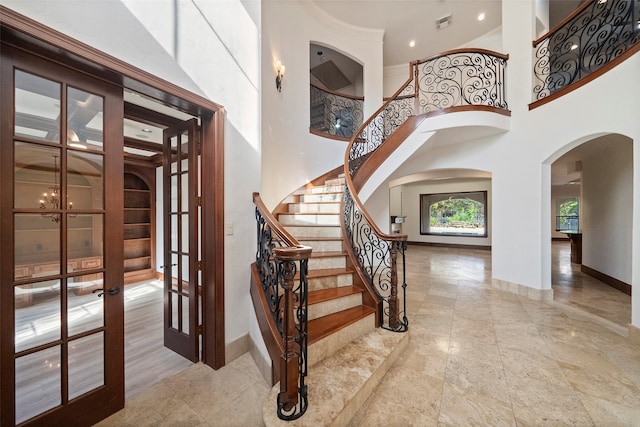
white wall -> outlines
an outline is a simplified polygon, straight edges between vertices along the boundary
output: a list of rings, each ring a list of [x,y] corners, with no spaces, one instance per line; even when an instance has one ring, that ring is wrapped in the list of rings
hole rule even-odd
[[[225,337],[227,344],[248,333],[250,305],[248,287],[250,277],[249,266],[255,255],[255,227],[245,225],[255,223],[251,193],[260,189],[260,36],[259,27],[260,3],[247,0],[228,0],[221,2],[198,0],[177,3],[179,12],[174,14],[174,3],[161,0],[52,1],[3,0],[3,5],[120,59],[224,106],[225,112],[225,221],[235,223],[234,234],[225,238],[225,288],[226,324]]]
[[[337,51],[357,60],[363,65],[364,81],[364,113],[367,118],[382,104],[382,31],[361,29],[343,24],[331,18],[310,2],[266,0],[262,3],[263,27],[268,29],[262,36],[262,82],[264,89],[262,95],[262,156],[263,168],[261,194],[268,208],[272,208],[301,185],[342,164],[347,143],[319,137],[309,133],[309,42],[325,44]],[[281,93],[276,92],[274,64],[279,60],[287,67]]]
[[[632,268],[630,256],[632,248],[633,183],[632,144],[630,140],[619,135],[609,135],[589,143],[597,144],[598,150],[583,160],[583,202],[581,219],[583,238],[583,247],[582,264],[595,270],[630,284]]]

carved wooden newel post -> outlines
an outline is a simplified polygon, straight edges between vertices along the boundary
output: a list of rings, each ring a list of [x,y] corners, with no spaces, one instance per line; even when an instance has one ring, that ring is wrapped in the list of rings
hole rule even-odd
[[[393,241],[390,246],[391,275],[391,286],[389,300],[389,327],[393,330],[400,328],[398,303],[397,292],[398,275],[397,272],[397,260],[398,246],[399,242]]]

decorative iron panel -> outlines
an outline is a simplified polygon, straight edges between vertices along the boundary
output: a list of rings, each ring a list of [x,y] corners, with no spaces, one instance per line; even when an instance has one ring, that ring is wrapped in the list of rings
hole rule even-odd
[[[590,4],[583,9],[575,16],[536,45],[534,55],[534,81],[533,94],[535,100],[539,100],[589,75],[625,52],[640,40],[640,0],[591,0]]]
[[[342,95],[326,91],[310,84],[310,128],[320,132],[335,136],[352,137],[354,132],[362,125],[363,117],[363,106],[364,100],[360,97],[351,97],[347,95]]]
[[[508,108],[505,91],[505,71],[507,60],[484,51],[468,51],[451,53],[418,63],[418,114],[441,110],[453,107],[471,105],[484,105],[504,109]]]

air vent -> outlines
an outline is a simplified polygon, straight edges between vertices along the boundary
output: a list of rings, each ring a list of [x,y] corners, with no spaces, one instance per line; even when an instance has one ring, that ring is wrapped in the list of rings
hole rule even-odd
[[[451,23],[452,21],[452,16],[453,15],[449,14],[436,20],[436,28],[439,29],[447,28]]]

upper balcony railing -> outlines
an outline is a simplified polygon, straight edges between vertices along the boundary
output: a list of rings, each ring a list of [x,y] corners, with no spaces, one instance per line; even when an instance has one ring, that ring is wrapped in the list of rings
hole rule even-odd
[[[347,140],[352,137],[354,133],[361,125],[364,117],[363,110],[364,98],[340,93],[327,90],[313,84],[310,84],[310,131],[314,133],[340,138]]]
[[[534,52],[534,71],[533,96],[535,101],[541,100],[589,76],[596,76],[598,71],[603,71],[605,66],[612,63],[616,58],[620,58],[632,53],[640,38],[640,0],[589,0],[565,20],[543,37],[533,42]]]
[[[484,106],[507,110],[508,106],[506,101],[505,70],[508,56],[481,49],[459,49],[413,62],[416,85],[416,114],[420,114],[443,110],[453,107],[470,106]]]

